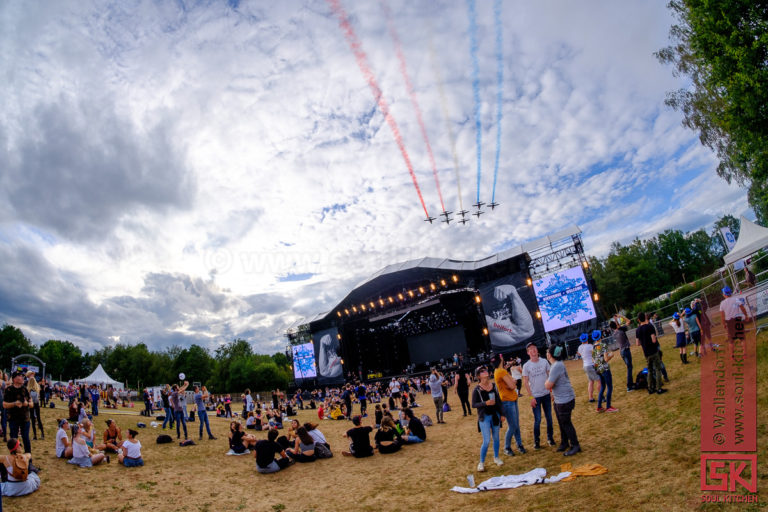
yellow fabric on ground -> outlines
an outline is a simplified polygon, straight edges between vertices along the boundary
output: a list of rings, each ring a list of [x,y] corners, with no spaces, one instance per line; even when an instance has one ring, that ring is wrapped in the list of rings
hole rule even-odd
[[[572,463],[565,463],[561,465],[561,472],[571,472],[570,476],[561,481],[570,481],[579,476],[592,476],[604,474],[608,472],[607,468],[599,464],[586,464],[573,468]]]

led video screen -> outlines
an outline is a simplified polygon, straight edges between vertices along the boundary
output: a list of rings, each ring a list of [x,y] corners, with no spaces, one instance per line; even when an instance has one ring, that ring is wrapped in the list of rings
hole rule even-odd
[[[294,375],[295,379],[313,378],[317,376],[314,348],[312,343],[307,343],[300,345],[292,346]]]
[[[547,275],[533,282],[534,290],[541,314],[544,327],[547,332],[566,327],[595,318],[596,313],[585,277],[581,267],[574,267],[567,270]]]

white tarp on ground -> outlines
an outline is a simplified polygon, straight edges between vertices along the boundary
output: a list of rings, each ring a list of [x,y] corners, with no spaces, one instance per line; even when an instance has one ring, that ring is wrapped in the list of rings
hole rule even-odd
[[[99,364],[97,368],[87,377],[74,381],[78,384],[88,384],[111,385],[117,389],[123,389],[123,383],[120,382],[113,379],[106,373],[101,364]]]
[[[761,249],[768,246],[768,228],[763,227],[750,221],[743,216],[740,217],[740,229],[738,239],[734,247],[724,258],[725,264],[732,264],[755,253]]]

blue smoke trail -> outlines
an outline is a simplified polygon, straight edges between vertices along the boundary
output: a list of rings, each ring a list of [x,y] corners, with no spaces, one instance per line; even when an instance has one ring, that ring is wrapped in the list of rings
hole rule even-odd
[[[482,132],[480,104],[479,66],[478,55],[476,4],[475,0],[467,0],[469,21],[470,53],[473,67],[472,74],[472,80],[474,99],[474,108],[476,131],[477,161],[477,202],[480,203],[481,161]]]
[[[496,120],[497,126],[494,174],[492,194],[492,198],[491,202],[495,203],[495,192],[500,158],[501,140],[502,103],[503,91],[503,57],[502,34],[502,23],[501,14],[502,4],[501,0],[494,0],[494,11],[496,35],[497,84],[497,113]]]

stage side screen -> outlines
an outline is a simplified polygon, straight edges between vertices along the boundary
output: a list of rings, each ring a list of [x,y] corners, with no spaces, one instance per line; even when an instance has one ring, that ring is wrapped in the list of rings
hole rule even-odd
[[[559,329],[596,318],[596,313],[585,277],[581,267],[574,267],[567,270],[547,275],[533,282],[534,290],[541,314],[544,327],[547,332]]]
[[[489,333],[492,349],[496,351],[506,351],[523,348],[528,341],[532,341],[538,345],[542,342],[543,336],[541,324],[533,320],[532,313],[536,308],[536,300],[530,288],[526,283],[526,276],[522,273],[514,273],[496,280],[484,283],[479,286],[479,290],[482,300],[482,304]]]
[[[294,375],[295,379],[315,378],[317,376],[315,355],[314,348],[312,343],[306,343],[300,345],[292,346]]]
[[[451,360],[454,353],[460,354],[465,352],[467,348],[466,338],[462,327],[454,327],[411,337],[407,339],[410,358],[411,362],[418,364],[422,364],[428,361],[433,364],[441,358]]]
[[[312,335],[315,348],[315,354],[317,354],[318,384],[325,385],[343,381],[343,374],[341,348],[337,328],[334,327],[316,332]]]

